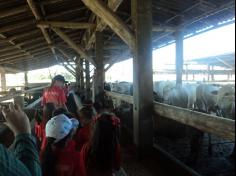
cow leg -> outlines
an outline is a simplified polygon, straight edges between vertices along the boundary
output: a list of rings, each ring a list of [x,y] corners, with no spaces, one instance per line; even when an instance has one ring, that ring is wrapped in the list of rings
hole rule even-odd
[[[212,156],[212,138],[211,134],[208,134],[208,155],[211,156]]]

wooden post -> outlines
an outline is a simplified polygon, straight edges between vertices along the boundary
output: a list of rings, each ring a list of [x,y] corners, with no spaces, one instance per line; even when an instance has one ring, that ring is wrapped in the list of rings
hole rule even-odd
[[[85,74],[86,78],[86,96],[89,101],[92,97],[91,96],[91,92],[90,88],[91,90],[90,83],[90,66],[88,61],[86,59],[85,64],[85,72],[86,76]]]
[[[212,64],[211,71],[212,69],[211,77],[212,81],[216,80],[214,78],[214,66]]]
[[[153,144],[153,125],[152,121],[153,99],[153,81],[152,58],[152,0],[131,0],[132,14],[132,18],[135,31],[135,40],[136,46],[133,52],[134,57],[133,62],[133,89],[133,99],[134,103],[133,110],[133,126],[134,142],[137,147],[140,157],[145,156],[151,151]]]
[[[95,71],[94,84],[94,91],[93,98],[95,98],[97,94],[98,94],[104,90],[104,78],[105,78],[104,74],[103,52],[103,44],[104,46],[103,38],[103,34],[100,32],[96,32],[95,47],[96,60],[97,66]]]
[[[2,91],[6,91],[6,78],[5,71],[2,71],[1,74],[1,89]]]
[[[28,72],[26,70],[24,73],[25,87],[28,87],[29,83],[28,82]]]
[[[186,77],[186,82],[188,82],[188,64],[186,64],[186,73],[185,71]]]
[[[182,85],[182,81],[183,67],[184,60],[183,57],[183,32],[180,30],[175,33],[176,41],[176,85]]]
[[[211,72],[210,68],[211,70],[209,63],[207,66],[207,81],[210,82],[210,70]]]
[[[84,59],[81,58],[80,61],[80,86],[81,90],[84,90],[84,76],[83,67]]]
[[[79,66],[80,62],[80,59],[78,58],[76,58],[76,85],[80,90],[80,64]]]

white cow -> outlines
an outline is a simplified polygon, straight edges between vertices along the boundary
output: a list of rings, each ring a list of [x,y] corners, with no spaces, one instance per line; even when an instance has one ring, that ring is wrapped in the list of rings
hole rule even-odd
[[[224,118],[235,119],[233,113],[235,106],[235,89],[233,85],[225,85],[220,88],[218,92],[216,105],[220,110],[222,114],[221,114]]]
[[[215,104],[216,106],[218,92],[220,88],[219,86],[206,84],[201,84],[197,87],[196,92],[196,107],[197,109],[202,111],[209,112],[215,109]]]

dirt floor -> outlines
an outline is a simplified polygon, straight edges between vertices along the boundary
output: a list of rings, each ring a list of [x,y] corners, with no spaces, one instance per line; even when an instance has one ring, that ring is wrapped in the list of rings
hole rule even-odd
[[[235,158],[233,158],[229,157],[232,151],[233,151],[234,143],[230,141],[220,139],[220,138],[213,136],[212,137],[212,143],[213,151],[212,156],[209,156],[208,151],[208,135],[205,134],[204,137],[203,143],[197,164],[193,166],[189,166],[192,168],[200,174],[200,175],[205,176],[234,176],[235,174]],[[183,138],[175,140],[172,140],[168,138],[162,136],[158,136],[157,138],[156,136],[156,143],[168,152],[174,156],[181,161],[186,163],[187,158],[190,152],[189,139],[187,138]]]

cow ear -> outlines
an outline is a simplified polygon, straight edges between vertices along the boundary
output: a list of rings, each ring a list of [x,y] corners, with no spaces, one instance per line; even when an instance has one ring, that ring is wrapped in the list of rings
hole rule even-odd
[[[218,91],[212,91],[211,94],[216,95],[218,94]]]

